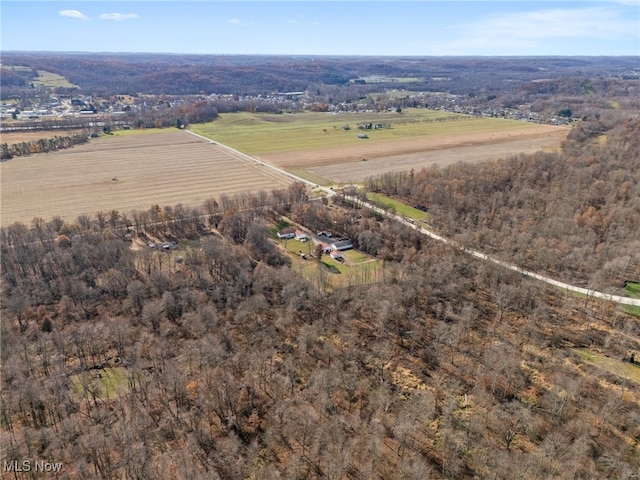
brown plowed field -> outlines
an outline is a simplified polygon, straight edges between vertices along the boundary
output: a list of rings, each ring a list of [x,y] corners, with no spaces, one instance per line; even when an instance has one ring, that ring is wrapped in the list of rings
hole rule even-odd
[[[459,162],[477,162],[496,159],[519,153],[530,153],[541,150],[550,150],[558,148],[569,132],[569,128],[553,126],[531,124],[528,128],[521,130],[510,130],[505,132],[448,134],[435,137],[429,136],[389,142],[370,142],[363,140],[356,145],[346,147],[319,149],[308,151],[287,152],[260,156],[262,160],[283,168],[302,168],[335,182],[354,182],[361,181],[370,176],[388,172],[414,169],[418,170],[433,164],[446,165]]]
[[[0,165],[1,181],[1,224],[6,226],[16,221],[27,223],[37,216],[48,220],[56,214],[69,221],[79,215],[114,210],[129,212],[135,209],[148,209],[151,205],[170,206],[178,204],[199,206],[208,198],[247,192],[267,191],[288,186],[290,180],[263,167],[234,156],[218,146],[184,132],[175,130],[151,135],[105,136],[71,149],[10,160]]]
[[[60,129],[58,130],[51,130],[29,131],[2,133],[0,137],[2,143],[6,143],[10,145],[16,143],[34,141],[45,139],[53,138],[57,136],[70,136],[82,132],[82,130],[74,129]]]

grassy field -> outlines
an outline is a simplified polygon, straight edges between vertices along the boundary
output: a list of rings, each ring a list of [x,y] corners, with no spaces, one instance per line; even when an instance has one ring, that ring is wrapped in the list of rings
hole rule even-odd
[[[211,123],[189,126],[195,132],[236,149],[322,185],[357,183],[371,177],[394,171],[418,170],[433,164],[444,165],[460,162],[476,162],[493,160],[515,154],[557,149],[568,133],[568,128],[491,118],[486,118],[422,109],[406,109],[399,113],[394,112],[333,114],[312,112],[289,114],[262,114],[245,112],[222,115]],[[364,131],[357,128],[361,124],[380,124],[382,128],[366,130],[367,139],[357,138]]]
[[[39,76],[34,79],[32,83],[36,86],[40,85],[45,87],[52,88],[64,87],[65,88],[78,88],[77,85],[72,84],[64,77],[54,73],[42,70],[38,71]]]
[[[69,88],[77,88],[77,85],[72,84],[63,76],[43,70],[38,70],[38,76],[31,81],[35,86],[42,86],[50,88],[56,88],[60,87]],[[30,73],[32,69],[28,67],[18,66],[11,66],[10,68],[17,72],[23,71],[24,72],[29,71]]]
[[[216,145],[209,143],[186,132],[175,129],[149,130],[147,134],[134,134],[126,132],[101,137],[71,149],[14,159],[0,164],[0,172],[2,179],[1,200],[2,226],[18,221],[28,224],[35,216],[48,220],[56,214],[69,221],[82,214],[91,215],[99,211],[116,210],[127,213],[135,209],[148,209],[151,205],[170,206],[178,204],[200,206],[207,198],[283,188],[290,184],[291,180],[253,163],[234,156]]]
[[[375,203],[380,204],[392,209],[399,215],[405,216],[415,220],[426,220],[427,216],[425,212],[409,206],[384,195],[378,194],[370,191],[366,196],[371,201]]]
[[[310,112],[290,114],[266,114],[242,112],[222,115],[214,121],[206,124],[190,125],[190,129],[199,134],[235,148],[250,155],[261,155],[310,149],[344,146],[361,143],[404,139],[421,136],[435,136],[455,132],[459,134],[468,133],[484,133],[500,130],[519,130],[527,127],[527,123],[487,118],[480,118],[423,109],[407,109],[400,113],[391,112],[334,114]],[[382,124],[384,128],[366,131],[370,138],[366,140],[359,139],[357,135],[362,132],[356,126],[367,123]],[[342,128],[349,125],[349,131]]]
[[[640,298],[640,283],[628,282],[627,283],[625,287],[625,291],[629,296],[637,298]]]
[[[633,364],[621,361],[622,360],[609,357],[589,349],[573,349],[579,355],[582,360],[595,365],[604,370],[624,378],[632,380],[640,385],[640,365]]]
[[[91,392],[95,393],[96,397],[103,399],[112,398],[126,391],[128,387],[127,369],[123,367],[107,367],[100,370],[94,370],[74,375],[70,378],[75,394],[80,398],[87,396],[84,392]],[[88,393],[90,399],[92,393]]]
[[[340,286],[370,284],[380,280],[382,266],[379,260],[370,257],[356,250],[350,250],[342,252],[345,259],[344,263],[335,260],[328,255],[322,255],[320,263],[312,256],[315,246],[312,241],[304,242],[294,239],[277,239],[278,244],[289,253],[292,263],[292,269],[298,272],[308,280],[318,287],[323,288],[334,288]],[[284,228],[287,224],[281,223],[274,231]],[[302,260],[300,253],[304,253],[307,258]]]
[[[624,289],[625,294],[631,297],[636,298],[640,298],[640,283],[628,282],[627,283]],[[627,312],[639,317],[640,317],[640,307],[632,306],[624,306],[624,308]]]

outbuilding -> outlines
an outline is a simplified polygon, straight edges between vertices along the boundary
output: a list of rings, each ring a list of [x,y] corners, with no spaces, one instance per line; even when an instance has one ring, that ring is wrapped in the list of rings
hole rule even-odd
[[[330,256],[330,257],[338,261],[342,262],[344,261],[344,257],[342,253],[338,251],[333,251],[329,254]]]

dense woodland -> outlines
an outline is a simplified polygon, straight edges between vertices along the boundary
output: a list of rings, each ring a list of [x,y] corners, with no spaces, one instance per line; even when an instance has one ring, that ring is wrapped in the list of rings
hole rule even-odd
[[[640,108],[639,96],[640,68],[637,57],[481,57],[413,57],[247,56],[120,54],[64,54],[17,52],[3,52],[3,72],[0,78],[2,99],[29,96],[30,75],[35,76],[38,69],[49,71],[63,76],[80,89],[60,89],[61,94],[87,94],[105,98],[117,94],[191,95],[228,94],[242,96],[270,95],[279,92],[306,91],[311,98],[328,103],[355,101],[368,94],[395,89],[416,92],[446,92],[460,96],[457,102],[475,106],[515,106],[530,102],[535,111],[570,107],[580,117],[596,110],[612,110],[610,101],[615,100],[623,110]],[[32,70],[13,71],[11,65],[26,67]],[[439,105],[436,100],[431,107]]]
[[[611,78],[625,78],[639,68],[637,57],[519,57],[486,57],[478,58],[426,57],[270,56],[126,54],[86,54],[3,52],[3,64],[29,67],[35,70],[41,69],[62,75],[85,91],[101,95],[129,93],[170,94],[226,93],[239,95],[306,90],[313,84],[324,85],[345,85],[350,81],[372,76],[381,76],[393,78],[416,78],[414,83],[398,82],[402,87],[414,90],[447,91],[452,93],[505,92],[532,80],[562,77],[593,79],[600,77]],[[2,77],[3,87],[24,86],[25,82],[14,73]]]
[[[417,207],[428,211],[430,223],[443,233],[479,250],[513,261],[526,268],[546,272],[570,282],[583,283],[597,289],[620,288],[624,279],[640,279],[640,120],[636,118],[621,122],[613,127],[597,121],[584,122],[571,131],[560,152],[515,156],[480,165],[459,164],[445,168],[432,167],[418,172],[408,172],[369,179],[368,189],[399,197]]]
[[[613,304],[566,295],[468,257],[456,249],[428,240],[405,226],[352,207],[309,200],[301,183],[284,190],[208,201],[198,210],[176,206],[129,213],[109,212],[67,223],[57,218],[2,228],[1,412],[3,460],[43,459],[64,464],[59,478],[204,479],[276,478],[387,479],[461,478],[629,478],[639,474],[640,412],[637,382],[584,361],[578,353],[587,348],[621,362],[640,348],[638,320]],[[314,228],[333,228],[336,234],[349,234],[385,263],[381,278],[333,288],[320,261],[314,282],[300,276],[288,266],[291,260],[274,242],[273,226],[283,215]],[[179,239],[180,251],[132,250],[131,236]]]

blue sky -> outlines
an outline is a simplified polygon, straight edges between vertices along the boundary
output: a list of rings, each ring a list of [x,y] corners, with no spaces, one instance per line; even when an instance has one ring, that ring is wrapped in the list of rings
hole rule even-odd
[[[137,52],[216,54],[369,55],[640,55],[640,0],[580,0],[518,1],[504,0],[482,1],[471,0],[321,1],[215,1],[135,0],[126,2],[93,0],[75,1],[53,1],[3,0],[0,4],[1,50],[42,51]]]

